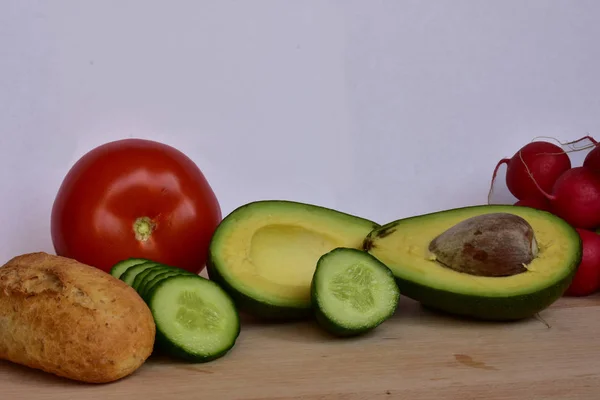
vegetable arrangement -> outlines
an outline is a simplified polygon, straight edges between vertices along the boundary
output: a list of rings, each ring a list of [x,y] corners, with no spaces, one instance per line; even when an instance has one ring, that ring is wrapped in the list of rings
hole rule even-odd
[[[531,142],[509,159],[502,159],[493,172],[492,185],[501,164],[507,164],[506,185],[518,200],[515,204],[470,206],[396,220],[383,224],[317,205],[281,200],[265,200],[244,204],[222,219],[219,203],[206,178],[188,157],[170,146],[146,140],[130,139],[103,144],[82,157],[69,171],[59,189],[52,210],[52,238],[57,256],[39,253],[19,256],[0,268],[0,313],[15,323],[0,325],[0,358],[80,381],[109,382],[134,373],[155,349],[190,362],[209,362],[225,356],[235,347],[242,329],[240,313],[247,313],[266,321],[313,320],[333,337],[365,336],[393,316],[403,295],[433,309],[456,316],[501,321],[528,318],[552,305],[562,295],[586,295],[600,287],[600,236],[592,230],[600,227],[600,154],[594,148],[582,166],[572,167],[567,153],[550,142]],[[86,320],[85,329],[75,333],[89,338],[95,330],[132,344],[113,354],[109,343],[86,340],[86,360],[94,360],[93,352],[113,355],[108,364],[92,363],[83,368],[63,369],[60,359],[79,366],[82,361],[68,349],[82,337],[71,338],[67,334],[53,335],[49,327],[81,318],[81,305],[105,313]],[[42,322],[28,317],[44,306],[52,308],[50,299],[62,301],[63,313],[48,312]],[[59,352],[39,352],[29,340],[46,342]],[[20,342],[15,333],[25,331],[35,332]],[[197,274],[206,267],[208,279]],[[136,314],[135,319],[124,316],[128,311]],[[27,349],[17,355],[11,348]],[[117,324],[106,316],[116,316]],[[22,301],[24,291],[30,300]]]
[[[545,141],[534,141],[525,145],[510,158],[500,160],[493,172],[492,183],[493,188],[500,165],[507,164],[505,180],[507,188],[518,200],[514,205],[530,207],[549,212],[563,219],[576,229],[581,239],[583,248],[583,257],[577,274],[571,285],[565,294],[572,296],[587,296],[600,290],[600,238],[596,231],[600,230],[600,149],[594,137],[586,136],[575,141],[558,145]],[[569,153],[588,149],[589,145],[573,150],[566,150],[562,147],[580,142],[585,139],[590,140],[593,148],[587,154],[581,165],[572,165]]]
[[[110,274],[131,286],[147,304],[151,311],[156,324],[157,339],[157,347],[169,354],[195,362],[205,362],[221,357],[233,347],[240,332],[240,322],[238,312],[230,297],[214,282],[180,268],[165,265],[145,259],[136,258],[120,261],[111,269]]]
[[[81,157],[67,173],[58,191],[51,213],[51,237],[57,255],[76,259],[108,272],[113,265],[120,260],[132,257],[142,257],[176,266],[197,273],[204,268],[208,243],[215,228],[221,219],[221,210],[215,195],[207,180],[193,161],[180,151],[170,146],[153,141],[138,139],[125,139],[104,144],[93,149]]]

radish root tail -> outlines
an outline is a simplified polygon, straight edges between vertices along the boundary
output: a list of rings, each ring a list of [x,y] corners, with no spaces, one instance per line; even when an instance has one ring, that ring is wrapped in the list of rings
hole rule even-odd
[[[597,144],[598,146],[598,141],[597,143],[596,139],[589,135],[587,135],[580,138],[570,142],[562,143],[560,144],[564,145],[568,145],[575,144],[582,141],[586,139],[592,142],[594,148]],[[589,145],[585,146],[588,147],[589,147]]]
[[[545,325],[547,329],[551,329],[551,327],[549,323],[543,319],[539,313],[536,313],[534,317]]]
[[[560,152],[556,153],[537,153],[539,154],[554,155],[567,154],[571,153],[585,150],[596,147],[598,143],[594,138],[588,135],[572,141],[568,142],[562,142],[556,138],[549,136],[538,136],[533,138],[531,142],[534,142],[538,139],[547,139],[552,140],[562,147],[570,147],[570,150],[564,150]],[[572,146],[586,139],[592,142],[591,144],[587,144],[581,147]]]
[[[525,168],[527,173],[531,179],[538,190],[539,190],[541,194],[549,200],[554,200],[555,196],[549,194],[544,190],[541,187],[536,180],[531,172],[531,171],[528,166],[525,162],[522,156],[522,152],[520,150],[519,152],[519,157]]]
[[[498,171],[501,165],[506,164],[508,165],[509,160],[511,159],[505,158],[499,161],[494,169],[492,178],[489,191],[488,194],[488,204],[492,204],[491,199],[493,192],[493,190]]]

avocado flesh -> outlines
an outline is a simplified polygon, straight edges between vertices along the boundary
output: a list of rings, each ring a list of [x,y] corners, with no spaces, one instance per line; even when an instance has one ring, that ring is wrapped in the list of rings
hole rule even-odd
[[[249,203],[231,212],[221,223],[216,230],[211,241],[207,269],[210,278],[220,283],[232,296],[240,308],[259,317],[270,318],[294,318],[308,316],[311,308],[310,287],[318,260],[324,254],[338,247],[347,247],[361,249],[366,235],[380,225],[372,221],[334,210],[314,205],[288,201],[266,200]]]
[[[398,220],[375,229],[365,240],[364,248],[391,269],[403,294],[432,308],[451,313],[483,319],[508,320],[525,318],[543,310],[560,298],[571,282],[581,260],[582,250],[581,240],[576,230],[563,220],[547,212],[530,208],[508,205],[480,205],[449,210]],[[535,258],[525,266],[527,271],[509,276],[478,276],[454,270],[439,263],[428,249],[431,242],[437,236],[466,219],[487,213],[510,213],[524,218],[533,229],[537,245]]]

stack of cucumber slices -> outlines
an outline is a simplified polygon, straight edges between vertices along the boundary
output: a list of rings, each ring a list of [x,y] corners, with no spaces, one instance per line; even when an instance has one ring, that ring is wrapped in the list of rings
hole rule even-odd
[[[156,326],[156,346],[167,354],[195,362],[207,362],[225,355],[234,345],[240,333],[240,321],[238,312],[229,295],[216,283],[186,270],[139,258],[131,258],[117,263],[110,271],[111,275],[123,281],[133,288],[147,304],[153,315]]]
[[[149,306],[156,324],[156,346],[167,354],[195,362],[206,362],[222,357],[232,349],[240,333],[240,320],[237,306],[231,296],[216,282],[180,268],[170,266],[142,258],[131,258],[119,262],[111,269],[110,274],[131,286]],[[356,249],[340,247],[328,252],[318,259],[311,286],[311,300],[315,318],[319,326],[335,336],[352,336],[362,334],[372,330],[394,314],[400,297],[399,289],[390,270],[370,254]]]

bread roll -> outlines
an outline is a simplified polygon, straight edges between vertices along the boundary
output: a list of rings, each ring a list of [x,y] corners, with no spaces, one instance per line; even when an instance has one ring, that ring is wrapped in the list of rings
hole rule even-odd
[[[123,282],[100,270],[80,263],[74,260],[44,253],[33,253],[15,257],[0,268],[0,358],[70,379],[91,383],[104,383],[117,380],[136,371],[150,355],[153,349],[155,334],[155,324],[150,310],[134,289]]]

